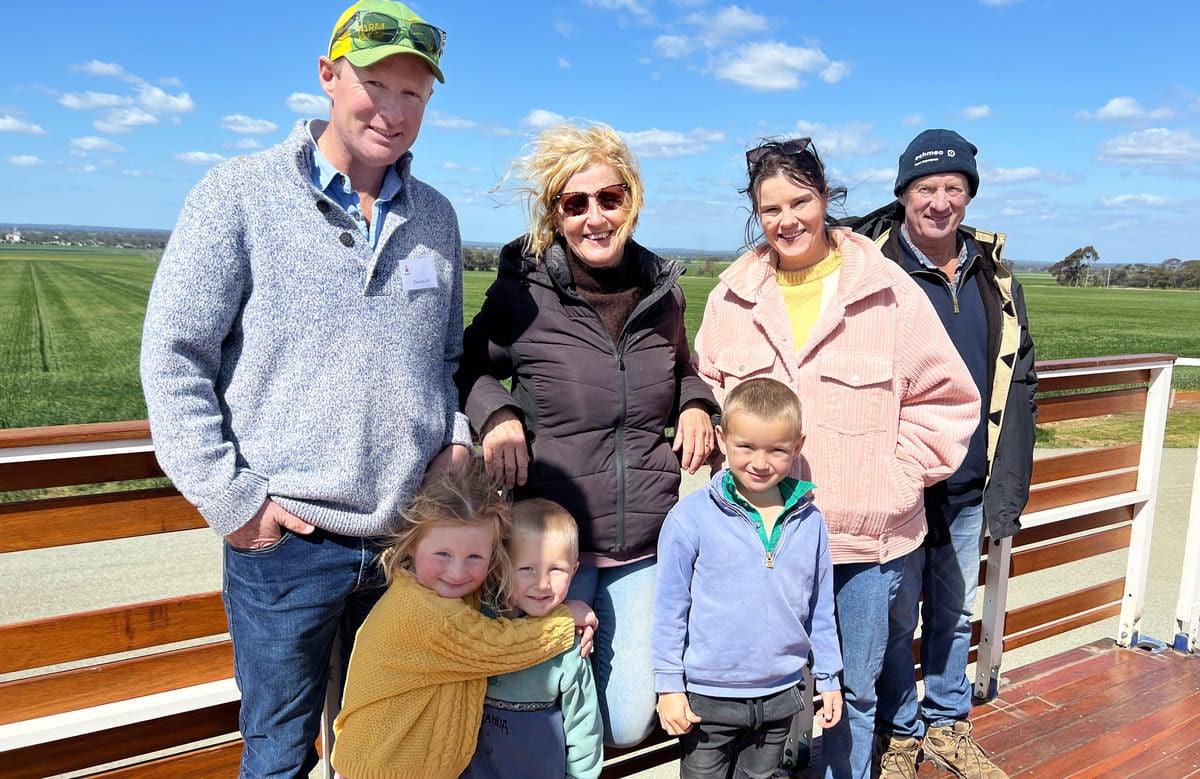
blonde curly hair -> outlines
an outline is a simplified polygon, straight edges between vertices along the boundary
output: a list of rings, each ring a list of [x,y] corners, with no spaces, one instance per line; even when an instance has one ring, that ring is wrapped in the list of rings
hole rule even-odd
[[[628,188],[627,220],[616,232],[617,241],[625,242],[635,229],[639,212],[644,203],[644,190],[635,156],[615,130],[604,123],[583,127],[570,123],[561,123],[545,130],[529,144],[530,152],[513,163],[505,179],[514,178],[526,183],[518,187],[530,228],[525,250],[536,257],[541,257],[559,235],[559,215],[556,198],[564,192],[567,182],[576,174],[594,165],[609,165]]]
[[[493,547],[482,595],[490,602],[504,602],[511,587],[511,566],[503,543],[510,533],[509,504],[500,491],[500,484],[487,473],[482,458],[473,457],[469,465],[460,470],[443,471],[429,476],[404,514],[401,530],[390,539],[379,559],[388,585],[398,576],[413,569],[413,556],[417,546],[431,528],[438,526],[462,527],[487,526],[493,530]]]

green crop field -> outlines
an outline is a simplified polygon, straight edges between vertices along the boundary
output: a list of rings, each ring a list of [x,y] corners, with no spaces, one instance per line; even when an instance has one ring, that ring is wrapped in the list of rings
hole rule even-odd
[[[138,350],[145,305],[155,266],[142,252],[119,250],[0,246],[0,428],[145,418],[138,377]],[[1023,275],[1032,329],[1040,359],[1151,352],[1165,352],[1200,358],[1200,295],[1197,291],[1059,288],[1048,274]],[[717,281],[693,270],[680,281],[688,301],[687,327],[694,336],[708,293]],[[487,272],[466,272],[463,304],[468,322],[477,310],[494,275]],[[1177,369],[1175,386],[1200,390],[1200,369]]]
[[[138,351],[146,300],[156,266],[137,251],[48,247],[5,247],[0,253],[0,428],[145,418],[138,374]]]

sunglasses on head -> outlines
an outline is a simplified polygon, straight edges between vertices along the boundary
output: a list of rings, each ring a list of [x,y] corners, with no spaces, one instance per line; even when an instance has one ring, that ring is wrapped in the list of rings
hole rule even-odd
[[[768,154],[775,153],[787,155],[797,155],[807,152],[811,156],[811,138],[804,137],[786,140],[782,142],[769,141],[753,149],[748,150],[745,154],[748,171],[753,172],[753,168],[761,162]]]
[[[570,217],[582,215],[588,211],[590,199],[595,199],[600,209],[604,211],[613,211],[622,209],[626,205],[628,186],[625,182],[604,187],[592,193],[578,192],[565,192],[558,195],[555,200],[564,215]]]
[[[381,12],[361,12],[354,15],[334,36],[335,42],[347,36],[353,49],[365,49],[383,45],[390,45],[406,38],[414,50],[438,59],[443,54],[446,37],[446,32],[425,22],[401,20]]]

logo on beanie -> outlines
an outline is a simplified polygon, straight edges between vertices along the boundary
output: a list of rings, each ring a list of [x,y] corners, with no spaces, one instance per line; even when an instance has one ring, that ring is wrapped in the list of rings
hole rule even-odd
[[[917,166],[931,162],[936,162],[941,155],[948,153],[941,150],[929,150],[916,155],[913,164]],[[953,156],[954,152],[951,150],[948,155]]]
[[[949,149],[948,151],[947,149],[947,156],[952,157],[956,156],[955,155],[955,151],[953,149]]]

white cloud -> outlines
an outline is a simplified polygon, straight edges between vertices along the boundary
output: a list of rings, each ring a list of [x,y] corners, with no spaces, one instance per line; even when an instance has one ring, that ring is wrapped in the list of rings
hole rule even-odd
[[[573,26],[570,22],[556,22],[553,26],[556,31],[563,37],[570,37],[574,31]]]
[[[329,112],[330,102],[327,97],[300,92],[294,92],[285,101],[287,107],[293,112],[308,116],[323,116]]]
[[[187,152],[174,154],[172,157],[176,161],[188,164],[209,166],[214,165],[226,159],[224,156],[214,153],[198,151]]]
[[[195,111],[195,104],[187,92],[176,95],[170,95],[160,88],[145,84],[141,84],[138,90],[138,99],[140,103],[152,112],[172,114],[189,113]]]
[[[829,66],[822,70],[820,75],[822,80],[829,84],[834,84],[849,76],[851,72],[849,66],[842,62],[832,62]]]
[[[965,120],[977,120],[987,118],[992,115],[992,109],[987,105],[980,105],[978,106],[969,106],[963,109],[962,115]]]
[[[648,7],[639,0],[584,0],[584,4],[590,6],[615,11],[626,11],[643,20],[649,20],[653,17]]]
[[[461,130],[472,129],[476,127],[476,123],[472,120],[464,118],[446,115],[437,111],[430,111],[427,116],[425,121],[434,126],[442,129],[455,130]]]
[[[821,70],[830,64],[828,57],[818,49],[793,47],[782,43],[772,41],[744,46],[739,52],[724,59],[712,69],[718,78],[733,81],[758,91],[793,90],[802,87],[801,75]]]
[[[654,42],[654,46],[661,56],[670,59],[679,59],[687,56],[694,50],[694,45],[688,36],[674,35],[659,35]]]
[[[131,98],[109,93],[88,92],[79,93],[65,93],[60,97],[58,102],[66,108],[74,110],[89,110],[99,108],[109,108],[128,105],[132,102]]]
[[[919,114],[910,114],[901,118],[901,125],[908,127],[917,126],[923,123],[923,115]]]
[[[745,37],[747,34],[768,31],[768,26],[766,17],[735,5],[722,8],[715,13],[708,11],[690,15],[683,20],[700,28],[700,37],[708,48],[712,48],[724,41]]]
[[[92,164],[87,164],[73,170],[77,172],[82,173],[96,173],[99,169],[96,165]]]
[[[73,156],[86,156],[91,153],[116,153],[125,152],[126,148],[106,138],[95,136],[85,136],[87,137],[74,138],[70,140],[70,151]]]
[[[1170,172],[1194,175],[1200,168],[1200,137],[1186,129],[1174,130],[1163,128],[1153,128],[1113,138],[1103,144],[1097,159],[1106,164],[1122,166],[1165,168],[1165,172]]]
[[[8,115],[0,116],[0,132],[6,132],[19,133],[33,135],[44,135],[48,133],[39,125]]]
[[[520,124],[524,127],[539,131],[563,122],[566,118],[559,114],[543,109],[533,109],[527,116],[520,120]]]
[[[797,134],[812,137],[822,158],[841,158],[845,159],[870,156],[885,151],[888,143],[884,139],[871,137],[870,133],[874,129],[872,124],[863,122],[849,122],[833,125],[827,125],[802,120],[795,123]]]
[[[1155,195],[1143,193],[1144,194],[1124,194],[1109,198],[1103,196],[1100,200],[1101,205],[1108,207],[1123,207],[1129,205],[1152,207],[1160,207],[1165,206],[1169,203],[1168,199]]]
[[[980,176],[987,184],[1007,184],[1031,181],[1038,181],[1043,179],[1043,173],[1041,169],[1033,166],[1022,166],[1011,168],[997,168],[985,171],[987,176]]]
[[[240,134],[253,135],[263,135],[271,133],[279,128],[276,124],[267,120],[253,118],[239,114],[222,117],[219,123],[221,128]]]
[[[263,148],[262,143],[255,138],[249,137],[243,137],[233,143],[224,145],[225,148],[229,148],[241,150],[254,150]]]
[[[1111,98],[1105,105],[1095,112],[1080,111],[1075,114],[1075,118],[1085,121],[1123,123],[1127,122],[1158,121],[1173,118],[1173,110],[1162,108],[1151,111],[1146,109],[1134,98],[1125,96]]]
[[[20,167],[41,167],[49,164],[37,156],[31,155],[18,155],[16,156],[8,157],[7,160],[10,164]]]
[[[130,74],[126,73],[123,67],[119,64],[102,62],[97,60],[92,60],[85,63],[73,65],[70,68],[71,72],[80,72],[95,76],[112,77],[128,81],[137,80]]]
[[[560,56],[557,60],[558,67],[565,69],[570,69],[571,65],[570,61],[565,57]]]
[[[709,150],[708,143],[718,143],[727,140],[723,132],[701,128],[697,128],[687,132],[667,131],[656,129],[641,131],[620,133],[627,144],[638,156],[645,158],[672,158],[702,153]]]
[[[132,132],[132,127],[154,125],[159,121],[157,117],[134,105],[133,107],[115,109],[107,113],[104,117],[93,122],[93,126],[97,131],[113,134],[126,134]]]
[[[180,78],[176,77],[164,77],[157,80],[161,86],[182,87],[182,82]]]
[[[132,178],[145,178],[152,177],[155,175],[153,171],[140,170],[134,169],[120,171],[120,175]]]

